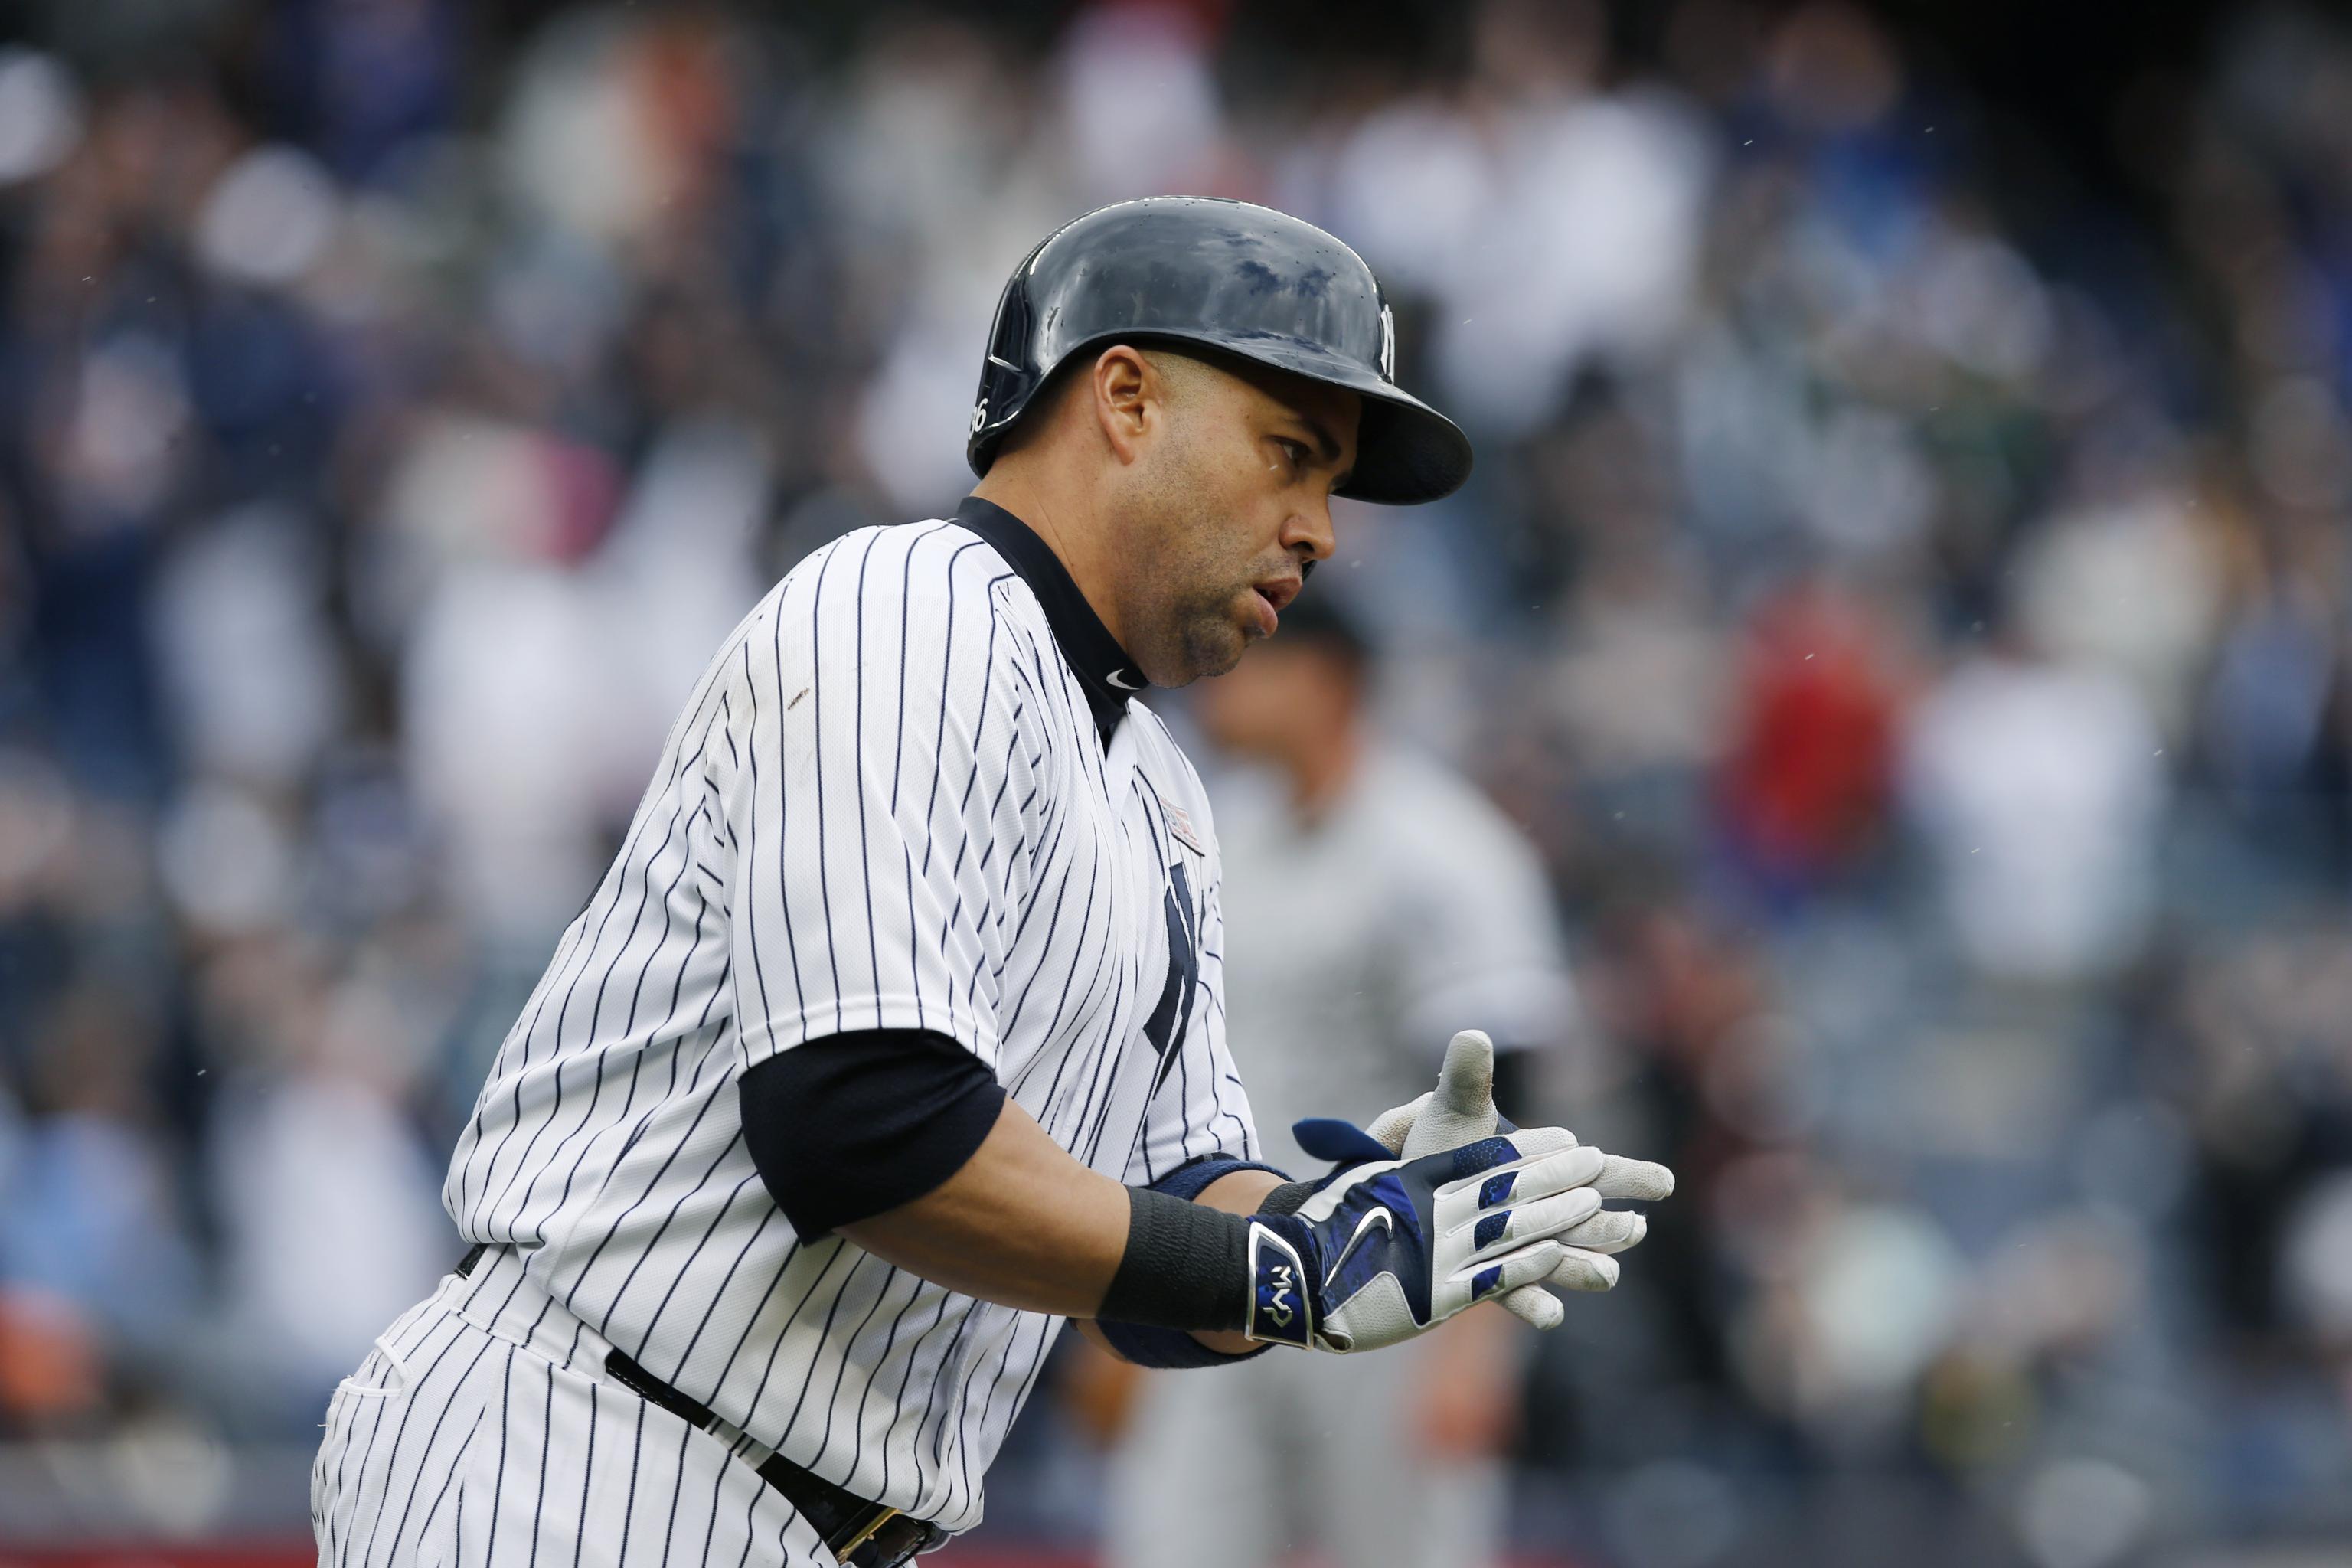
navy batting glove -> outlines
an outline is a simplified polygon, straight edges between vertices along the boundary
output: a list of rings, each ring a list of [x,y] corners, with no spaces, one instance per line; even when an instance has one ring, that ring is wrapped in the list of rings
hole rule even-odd
[[[1542,1281],[1558,1268],[1570,1244],[1560,1239],[1597,1214],[1602,1196],[1592,1186],[1607,1158],[1558,1128],[1500,1135],[1412,1161],[1367,1157],[1333,1172],[1291,1213],[1252,1215],[1249,1246],[1252,1297],[1244,1332],[1255,1340],[1340,1352],[1376,1349],[1418,1335],[1482,1299]]]

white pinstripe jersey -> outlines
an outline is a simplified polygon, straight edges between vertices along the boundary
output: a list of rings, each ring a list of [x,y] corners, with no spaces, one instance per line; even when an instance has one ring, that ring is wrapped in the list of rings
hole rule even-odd
[[[443,1197],[467,1239],[515,1244],[553,1299],[663,1379],[798,1464],[855,1492],[961,1531],[980,1519],[982,1474],[1033,1384],[1060,1321],[950,1293],[834,1237],[803,1246],[763,1186],[744,1141],[735,1079],[752,1064],[810,1039],[877,1027],[931,1029],[972,1050],[1059,1143],[1097,1171],[1139,1184],[1206,1153],[1255,1156],[1249,1109],[1223,1043],[1218,858],[1200,780],[1157,716],[1131,701],[1106,743],[1088,700],[1110,671],[1073,668],[1116,646],[1088,612],[1074,629],[1067,574],[1008,515],[970,501],[955,520],[857,531],[803,559],[728,638],[688,701],[618,855],[507,1037],[453,1159]]]

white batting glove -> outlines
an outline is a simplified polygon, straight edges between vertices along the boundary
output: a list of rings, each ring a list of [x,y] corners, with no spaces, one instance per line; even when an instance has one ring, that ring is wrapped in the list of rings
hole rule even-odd
[[[1503,1123],[1493,1098],[1495,1054],[1491,1038],[1481,1030],[1464,1030],[1451,1039],[1435,1089],[1378,1117],[1366,1131],[1392,1155],[1407,1160],[1465,1146],[1493,1135]],[[1562,1259],[1544,1282],[1580,1292],[1609,1290],[1620,1277],[1614,1255],[1637,1245],[1646,1234],[1646,1217],[1630,1211],[1604,1209],[1557,1238],[1562,1245]],[[1672,1194],[1675,1177],[1664,1166],[1606,1154],[1592,1184],[1601,1197],[1654,1202]],[[1502,1306],[1539,1330],[1556,1327],[1564,1318],[1564,1307],[1538,1285],[1526,1285],[1500,1297]]]
[[[1605,1158],[1559,1129],[1537,1129],[1487,1139],[1412,1161],[1373,1160],[1344,1167],[1318,1187],[1294,1214],[1260,1213],[1250,1217],[1248,1252],[1253,1288],[1244,1332],[1252,1339],[1342,1353],[1375,1349],[1416,1336],[1479,1300],[1532,1287],[1556,1270],[1562,1249],[1559,1237],[1588,1222],[1602,1201],[1591,1185]]]

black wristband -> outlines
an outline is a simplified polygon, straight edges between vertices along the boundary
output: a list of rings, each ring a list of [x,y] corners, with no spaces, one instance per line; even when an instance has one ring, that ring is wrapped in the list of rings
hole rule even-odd
[[[1258,1208],[1257,1213],[1275,1215],[1288,1215],[1296,1213],[1318,1187],[1318,1183],[1305,1181],[1290,1181],[1270,1189],[1264,1196]]]
[[[1195,1332],[1234,1332],[1244,1329],[1252,1289],[1248,1259],[1249,1222],[1245,1217],[1145,1188],[1129,1187],[1130,1213],[1129,1232],[1122,1259],[1096,1316],[1122,1322]]]

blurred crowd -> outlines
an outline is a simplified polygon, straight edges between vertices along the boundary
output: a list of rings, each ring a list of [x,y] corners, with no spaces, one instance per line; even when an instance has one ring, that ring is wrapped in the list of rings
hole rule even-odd
[[[1588,1026],[1549,1070],[1545,1112],[1683,1175],[1615,1294],[1579,1303],[1530,1364],[1520,1534],[1629,1568],[1687,1568],[1902,1521],[1922,1560],[2103,1568],[2161,1542],[2352,1532],[2352,31],[2294,8],[2237,16],[2189,78],[2152,79],[2117,109],[2115,184],[2018,179],[2018,132],[1845,4],[1645,5],[1638,49],[1591,0],[1499,0],[1430,13],[1431,37],[1312,53],[1222,4],[1092,4],[1050,25],[896,9],[797,32],[776,13],[662,6],[555,11],[499,39],[456,0],[289,0],[283,5],[62,8],[44,47],[0,48],[0,1436],[79,1441],[164,1419],[232,1443],[308,1443],[329,1388],[456,1252],[438,1176],[489,1054],[617,840],[678,702],[724,630],[799,555],[851,526],[940,514],[965,489],[961,441],[994,292],[1029,243],[1090,205],[1168,190],[1262,199],[1329,226],[1366,253],[1398,299],[1403,379],[1458,415],[1480,448],[1471,486],[1431,509],[1348,511],[1327,589],[1378,632],[1388,721],[1475,775],[1542,847],[1573,944]],[[1081,1461],[1044,1402],[1012,1463],[1049,1478]]]

